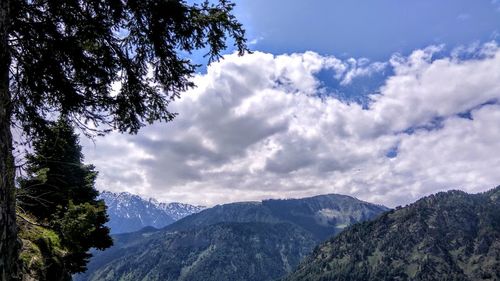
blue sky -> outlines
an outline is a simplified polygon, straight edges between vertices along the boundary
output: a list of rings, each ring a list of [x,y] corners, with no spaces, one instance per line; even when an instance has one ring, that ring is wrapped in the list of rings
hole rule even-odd
[[[434,45],[442,45],[442,50],[433,57],[445,56],[459,46],[467,46],[500,40],[500,0],[421,0],[417,1],[403,0],[361,0],[357,1],[341,0],[293,1],[277,0],[270,1],[260,0],[238,0],[235,12],[237,16],[245,26],[251,49],[277,55],[313,51],[323,55],[332,55],[341,59],[356,58],[365,58],[371,61],[387,61],[395,54],[408,55],[415,50]],[[343,100],[363,103],[367,103],[367,95],[374,93],[384,82],[386,77],[392,74],[391,69],[387,69],[359,78],[348,85],[343,85],[331,77],[331,71],[326,70],[317,74],[317,78],[322,82],[330,95],[334,95]],[[198,58],[200,64],[206,61],[202,58]],[[234,48],[228,48],[227,53],[233,52]],[[203,66],[200,71],[205,72],[207,68]]]
[[[482,42],[498,39],[500,30],[500,2],[488,0],[387,0],[317,0],[313,1],[285,0],[241,0],[237,2],[237,13],[247,29],[249,39],[258,41],[252,48],[275,54],[302,52],[310,50],[326,55],[334,55],[340,57],[364,57],[374,60],[386,60],[394,53],[408,54],[415,49],[438,44],[445,44],[451,48],[460,45],[467,45],[478,41]]]
[[[180,114],[174,121],[147,126],[135,136],[113,133],[95,143],[83,142],[87,161],[96,165],[99,172],[98,185],[99,190],[125,191],[165,201],[174,201],[205,205],[270,198],[301,197],[330,193],[345,194],[392,207],[412,202],[423,196],[440,191],[459,188],[469,192],[481,192],[500,184],[500,45],[500,0],[367,0],[363,1],[347,0],[283,1],[239,0],[235,13],[246,28],[252,54],[239,57],[228,50],[224,59],[200,70],[193,79],[197,87],[182,94],[182,98],[172,103],[171,110]],[[191,58],[198,63],[205,61],[197,54]]]

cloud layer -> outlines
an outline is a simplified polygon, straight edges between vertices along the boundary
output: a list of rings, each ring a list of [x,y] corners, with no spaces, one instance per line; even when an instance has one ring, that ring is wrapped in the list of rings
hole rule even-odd
[[[493,42],[473,49],[458,50],[448,57],[435,58],[441,47],[434,46],[414,51],[409,57],[395,56],[387,63],[371,63],[363,59],[343,60],[310,52],[277,56],[259,52],[241,57],[230,55],[209,67],[206,74],[193,78],[198,87],[184,94],[170,109],[181,114],[172,123],[150,125],[136,136],[113,134],[98,140],[95,145],[84,145],[87,161],[95,164],[100,172],[98,188],[116,191],[124,190],[168,201],[179,201],[208,205],[226,202],[269,198],[298,197],[327,193],[339,193],[390,206],[409,203],[422,196],[436,191],[458,188],[472,192],[483,191],[500,183],[500,49]],[[392,73],[370,98],[368,105],[342,101],[329,94],[316,74],[326,70],[332,71],[332,79],[343,85],[354,83],[357,77],[370,75],[388,68]]]

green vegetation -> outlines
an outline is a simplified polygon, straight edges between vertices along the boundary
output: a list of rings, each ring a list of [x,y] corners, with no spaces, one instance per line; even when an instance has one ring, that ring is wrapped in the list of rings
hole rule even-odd
[[[115,245],[108,250],[96,254],[89,264],[88,272],[77,276],[75,280],[187,280],[191,281],[204,280],[241,280],[270,281],[281,277],[293,271],[304,257],[311,252],[314,246],[340,231],[342,225],[373,218],[388,209],[347,196],[331,194],[311,198],[237,203],[216,206],[180,220],[160,230],[148,229],[139,232],[114,236]]]
[[[246,49],[244,30],[232,13],[234,5],[227,0],[207,1],[200,4],[193,4],[180,0],[164,0],[124,1],[118,0],[60,1],[2,0],[0,6],[0,173],[0,275],[2,281],[18,280],[17,268],[19,249],[16,224],[15,171],[13,151],[14,146],[11,129],[16,127],[29,138],[41,136],[56,118],[63,115],[88,135],[100,135],[116,129],[121,132],[137,133],[140,128],[156,121],[170,121],[177,115],[169,110],[168,105],[188,88],[195,86],[190,79],[197,67],[186,55],[196,50],[206,50],[209,61],[217,59],[225,48],[229,36],[241,55]]]
[[[84,271],[91,255],[87,252],[92,248],[103,249],[110,247],[112,243],[108,228],[103,225],[107,222],[106,208],[104,202],[96,199],[98,193],[94,186],[97,174],[92,166],[82,164],[83,158],[77,136],[65,118],[61,118],[59,121],[50,126],[43,136],[35,140],[33,147],[34,153],[27,156],[27,176],[19,179],[18,201],[18,216],[23,220],[20,235],[23,241],[23,248],[21,252],[21,259],[24,270],[35,270],[38,280],[58,280],[53,276],[69,276],[73,273]]]
[[[172,281],[176,280],[195,281],[253,281],[274,280],[291,271],[309,252],[314,246],[316,241],[309,233],[291,224],[285,223],[272,224],[255,222],[253,223],[222,223],[180,232],[146,233],[130,246],[108,254],[109,263],[93,272],[88,280],[110,281],[119,280],[153,280]]]
[[[45,129],[43,134],[33,140],[33,153],[26,155],[26,177],[19,178],[20,187],[18,193],[19,204],[22,209],[34,214],[39,220],[50,220],[54,214],[67,210],[71,200],[75,205],[94,201],[98,194],[94,186],[97,174],[92,165],[83,165],[83,157],[77,136],[66,118],[62,118]]]
[[[357,224],[349,228],[339,235],[316,248],[311,256],[299,266],[299,270],[284,279],[288,281],[327,280],[490,280],[500,280],[500,186],[488,192],[470,195],[459,191],[452,191],[429,196],[403,208],[399,208],[386,213],[374,221]]]
[[[22,242],[22,247],[20,257],[22,264],[23,280],[45,280],[64,281],[71,280],[71,276],[65,268],[64,259],[67,254],[67,249],[62,246],[59,235],[51,229],[44,227],[35,223],[35,218],[27,214],[23,214],[23,219],[19,221],[19,237]]]
[[[207,210],[202,211],[194,216],[190,216],[171,225],[166,228],[171,231],[179,231],[193,228],[193,226],[204,226],[224,222],[259,222],[274,223],[283,222],[292,223],[311,233],[318,242],[321,242],[335,234],[339,233],[345,226],[361,221],[372,219],[389,208],[365,202],[349,196],[334,194],[327,194],[308,198],[280,200],[265,200],[261,202],[247,202],[219,205]]]

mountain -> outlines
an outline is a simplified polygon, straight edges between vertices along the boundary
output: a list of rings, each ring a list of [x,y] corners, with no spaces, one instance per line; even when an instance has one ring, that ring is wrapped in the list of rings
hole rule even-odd
[[[77,276],[74,280],[202,280],[206,281],[241,280],[257,281],[274,280],[283,276],[295,269],[299,263],[316,245],[330,236],[336,234],[348,225],[375,217],[389,209],[385,207],[364,202],[349,196],[337,195],[324,195],[304,199],[270,200],[259,202],[243,202],[215,206],[180,220],[160,230],[144,229],[138,232],[118,235],[114,236],[115,245],[107,251],[95,254],[89,265],[89,270],[83,275]]]
[[[108,208],[107,211],[110,220],[107,225],[109,226],[113,234],[123,233],[136,231],[148,226],[157,228],[161,228],[189,215],[196,213],[206,208],[202,206],[196,206],[180,203],[161,203],[153,199],[144,199],[139,196],[125,192],[119,193],[104,191],[98,196],[104,200]]]
[[[179,231],[189,229],[195,226],[203,226],[223,222],[257,222],[274,223],[283,222],[292,223],[310,232],[317,240],[321,241],[341,231],[347,226],[353,223],[370,219],[384,211],[389,210],[386,207],[365,202],[349,196],[334,194],[327,194],[308,198],[296,199],[276,199],[265,200],[261,202],[243,202],[220,205],[202,211],[195,216],[191,216],[177,222],[166,228],[171,231]]]
[[[354,225],[315,249],[311,256],[306,259],[293,274],[284,279],[288,281],[329,280],[489,280],[500,280],[500,186],[487,192],[478,194],[469,194],[459,191],[440,193],[424,198],[411,205],[388,212],[372,221]]]

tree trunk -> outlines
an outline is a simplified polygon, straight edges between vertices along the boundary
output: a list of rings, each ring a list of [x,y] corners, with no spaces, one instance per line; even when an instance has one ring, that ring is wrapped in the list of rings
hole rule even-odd
[[[17,232],[15,206],[15,188],[14,181],[15,173],[14,160],[12,150],[11,118],[12,110],[11,97],[9,89],[9,77],[10,57],[8,45],[9,16],[10,8],[10,0],[0,0],[0,281],[7,281],[17,280],[18,269],[18,261],[19,245],[17,237]]]

